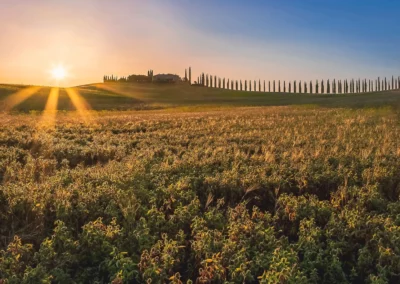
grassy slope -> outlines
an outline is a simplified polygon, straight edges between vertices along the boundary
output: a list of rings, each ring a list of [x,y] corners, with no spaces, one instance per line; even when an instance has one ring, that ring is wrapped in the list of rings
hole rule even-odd
[[[213,105],[218,106],[258,106],[305,105],[309,104],[327,107],[367,107],[388,105],[395,106],[400,106],[400,91],[377,92],[371,93],[340,95],[312,94],[293,94],[234,91],[196,87],[191,87],[183,85],[159,85],[133,84],[115,84],[109,83],[80,86],[75,88],[95,110],[126,109],[147,109],[183,106]],[[50,87],[43,87],[40,91],[13,109],[21,111],[43,110],[50,92]],[[27,86],[7,85],[0,85],[0,108],[3,99],[25,88]],[[61,89],[58,106],[59,110],[73,110],[74,108],[64,89]]]

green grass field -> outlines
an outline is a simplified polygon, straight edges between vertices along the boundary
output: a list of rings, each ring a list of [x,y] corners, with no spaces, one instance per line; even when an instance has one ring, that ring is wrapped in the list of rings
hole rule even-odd
[[[75,88],[94,111],[75,112],[73,104],[64,89],[60,91],[58,112],[43,112],[51,89],[44,88],[8,112],[0,112],[0,283],[326,283],[400,283],[400,95],[399,91],[351,95],[318,95],[235,92],[195,87],[97,84]],[[2,85],[0,89],[0,101],[6,100],[25,87]]]
[[[386,106],[400,106],[400,91],[376,92],[372,93],[331,95],[323,94],[291,94],[235,91],[198,87],[192,87],[185,85],[122,84],[109,83],[105,84],[99,84],[80,86],[75,88],[94,110],[126,110],[155,109],[187,106],[274,106],[297,105],[313,105],[327,107],[337,107],[352,108]],[[43,111],[51,89],[45,86],[35,94],[13,109],[17,111],[29,111],[34,110]],[[0,85],[0,111],[1,109],[1,101],[13,94],[25,88],[25,86],[7,85]],[[64,89],[60,90],[58,110],[73,110],[74,108]]]

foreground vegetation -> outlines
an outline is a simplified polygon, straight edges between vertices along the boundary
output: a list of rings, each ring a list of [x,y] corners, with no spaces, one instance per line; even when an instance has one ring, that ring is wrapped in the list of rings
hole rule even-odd
[[[400,133],[399,114],[390,108],[349,110],[306,107],[272,107],[267,108],[236,108],[219,111],[169,113],[162,111],[114,113],[88,113],[84,121],[74,113],[58,113],[55,126],[48,118],[30,114],[1,115],[0,143],[0,283],[257,283],[400,283]]]

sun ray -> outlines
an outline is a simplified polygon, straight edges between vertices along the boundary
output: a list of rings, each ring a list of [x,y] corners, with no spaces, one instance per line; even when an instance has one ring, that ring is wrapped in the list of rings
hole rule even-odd
[[[66,88],[66,91],[72,103],[77,111],[79,115],[84,121],[85,122],[90,122],[92,119],[93,114],[92,114],[90,105],[87,102],[79,93],[76,89],[72,88]]]
[[[37,92],[42,88],[37,86],[33,86],[21,90],[7,97],[3,102],[3,108],[5,111],[9,111],[26,100]]]
[[[40,124],[42,126],[47,126],[53,128],[55,125],[55,121],[57,113],[58,100],[59,94],[59,88],[55,87],[51,89],[45,108],[43,112]]]

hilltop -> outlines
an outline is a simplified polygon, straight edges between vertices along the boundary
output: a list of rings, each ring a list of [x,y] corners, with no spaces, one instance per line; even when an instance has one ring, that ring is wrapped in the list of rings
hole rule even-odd
[[[274,106],[297,105],[313,105],[327,107],[348,107],[352,108],[382,106],[400,106],[400,90],[393,91],[351,94],[312,94],[272,93],[237,91],[190,86],[183,84],[170,85],[164,84],[129,84],[107,83],[93,84],[79,86],[72,88],[82,96],[93,110],[131,110],[154,109],[188,106]],[[43,111],[52,87],[41,87],[37,92],[12,109],[18,111]],[[0,103],[8,97],[23,90],[29,86],[17,85],[0,85]],[[58,110],[74,110],[74,107],[67,94],[65,88],[59,90]]]

